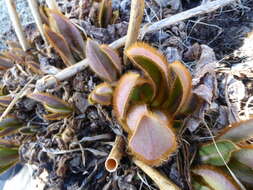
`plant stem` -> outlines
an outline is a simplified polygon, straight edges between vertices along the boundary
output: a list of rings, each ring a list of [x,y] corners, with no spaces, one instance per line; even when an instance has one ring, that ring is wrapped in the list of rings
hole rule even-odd
[[[10,18],[16,34],[23,50],[25,51],[29,49],[30,47],[30,45],[27,40],[25,36],[25,34],[22,28],[22,26],[20,22],[18,14],[16,10],[16,7],[13,0],[5,0],[7,7]]]
[[[39,12],[38,4],[37,0],[28,0],[28,3],[31,10],[33,16],[35,20],[35,22],[41,35],[43,39],[47,46],[48,43],[46,38],[45,35],[43,27],[43,25]]]
[[[131,46],[131,45],[137,41],[140,32],[140,28],[143,17],[144,12],[145,2],[144,0],[133,0],[131,1],[131,5],[130,18],[128,28],[125,45],[125,49],[126,49]],[[124,61],[125,65],[127,61],[127,57],[125,56],[124,56]]]

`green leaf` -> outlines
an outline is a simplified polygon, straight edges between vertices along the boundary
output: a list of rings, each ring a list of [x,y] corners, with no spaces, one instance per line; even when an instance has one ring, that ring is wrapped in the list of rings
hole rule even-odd
[[[6,95],[4,96],[0,96],[0,106],[7,107],[8,107],[11,102],[13,99],[10,95]]]
[[[8,116],[0,122],[0,129],[14,128],[18,128],[22,126],[22,124],[16,117],[12,116]]]
[[[6,148],[0,147],[0,164],[1,168],[3,166],[5,166],[17,161],[19,157],[18,150],[19,149],[10,148]]]
[[[173,82],[173,84],[171,88],[170,87],[169,97],[168,99],[164,104],[165,109],[167,107],[173,115],[175,115],[179,114],[184,107],[188,102],[191,97],[192,83],[192,79],[191,74],[187,68],[180,62],[176,61],[169,65],[170,77],[169,81]]]
[[[52,114],[45,115],[44,117],[49,120],[58,120],[66,117],[70,115],[73,111],[72,107],[66,102],[57,97],[50,95],[52,94],[45,93],[41,93],[37,92],[39,93],[33,93],[28,95],[28,97],[36,101],[38,101],[42,103],[47,111],[52,112]]]
[[[193,181],[193,186],[192,184],[193,190],[213,190],[211,189],[207,186],[203,184],[201,184],[195,181]]]
[[[234,180],[230,176],[225,173],[219,168],[212,166],[205,165],[201,165],[196,168],[192,170],[193,173],[203,178],[201,179],[212,188],[210,189],[217,190],[241,190],[241,189]]]
[[[236,143],[238,143],[241,141],[245,141],[251,138],[252,138],[253,134],[253,119],[249,119],[251,120],[242,121],[237,123],[232,124],[232,125],[227,127],[221,131],[219,137],[218,135],[217,139],[227,139],[232,141]]]
[[[221,166],[225,165],[218,152],[214,144],[215,143],[209,143],[201,146],[199,150],[199,153],[201,161],[205,164],[209,164],[217,166]],[[218,148],[226,163],[228,163],[231,157],[232,152],[238,149],[238,147],[232,142],[228,140],[219,140],[221,141],[217,141],[216,144]]]
[[[247,189],[252,189],[253,187],[253,170],[249,167],[243,164],[232,158],[228,165],[229,167],[240,181],[247,187],[249,188]]]
[[[152,47],[147,44],[138,42],[128,48],[125,52],[126,56],[138,67],[142,70],[150,81],[151,86],[152,84],[153,91],[152,98],[153,102],[152,105],[155,106],[159,106],[164,100],[168,94],[169,85],[170,85],[168,81],[169,77],[168,76],[168,64],[166,59],[159,51]]]
[[[252,170],[253,168],[253,147],[249,148],[243,148],[233,152],[232,155],[232,157],[241,163],[251,168]]]

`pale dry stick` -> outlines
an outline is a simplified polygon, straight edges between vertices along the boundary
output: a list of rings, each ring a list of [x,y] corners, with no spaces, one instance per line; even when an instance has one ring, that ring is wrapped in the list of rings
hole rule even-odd
[[[21,21],[20,23],[19,17],[17,12],[16,7],[13,0],[5,0],[7,7],[10,18],[11,21],[13,26],[18,39],[21,46],[24,51],[28,50],[30,47],[30,45],[27,40],[25,36],[25,34],[22,28]]]
[[[156,184],[159,188],[161,190],[180,190],[180,188],[167,178],[163,175],[160,173],[155,169],[147,165],[141,161],[138,160],[134,158],[133,160],[136,166],[137,166],[151,178]]]
[[[126,36],[125,49],[126,49],[131,46],[131,45],[137,41],[140,31],[141,24],[143,17],[144,12],[145,2],[144,0],[132,0],[131,2],[130,17],[127,34]],[[127,58],[125,55],[124,57],[124,62],[126,65],[127,60]]]
[[[105,167],[108,172],[115,172],[117,169],[121,159],[123,155],[124,144],[124,140],[123,137],[119,136],[117,136],[115,140],[113,148],[112,148],[110,153],[105,162]]]
[[[240,186],[241,190],[246,190],[246,189],[240,181],[236,176],[232,170],[230,169],[225,160],[218,147],[214,137],[211,130],[208,126],[206,122],[203,119],[203,122],[209,133],[211,137],[214,144],[215,148],[217,151],[224,164],[228,170],[230,174],[237,184]]]
[[[33,16],[36,24],[41,35],[43,39],[47,46],[49,44],[45,36],[45,32],[44,32],[42,20],[39,13],[39,9],[37,0],[27,0]]]
[[[0,122],[4,119],[15,105],[17,101],[25,95],[26,95],[26,91],[27,91],[29,86],[31,83],[37,76],[33,76],[35,77],[32,77],[22,89],[16,94],[14,98],[8,106],[3,113],[0,118]]]
[[[55,0],[46,0],[46,3],[50,9],[60,10],[59,9],[59,8]]]
[[[229,4],[230,3],[237,1],[235,0],[218,0],[214,1],[211,1],[205,4],[203,4],[199,6],[177,14],[164,19],[149,25],[141,29],[141,35],[147,33],[156,31],[174,24],[189,18],[203,14],[211,12]],[[36,85],[36,89],[40,91],[44,91],[46,89],[50,87],[55,87],[58,81],[59,82],[63,81],[73,76],[86,68],[88,64],[88,60],[84,59],[78,63],[67,68],[61,71],[57,74],[53,76],[46,76],[39,80]],[[109,46],[116,49],[120,47],[125,44],[126,39],[126,35],[110,44]]]

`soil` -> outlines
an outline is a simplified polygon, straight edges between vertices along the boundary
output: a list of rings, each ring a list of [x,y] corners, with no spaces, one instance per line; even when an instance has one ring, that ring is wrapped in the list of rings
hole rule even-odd
[[[58,121],[49,122],[41,116],[46,113],[44,107],[27,98],[20,100],[15,107],[15,112],[19,119],[26,123],[39,125],[42,129],[32,138],[17,134],[17,139],[23,142],[20,148],[20,162],[36,165],[38,169],[33,173],[37,178],[44,170],[49,174],[44,189],[51,190],[80,190],[84,189],[101,190],[111,189],[115,190],[136,189],[157,189],[153,181],[134,165],[130,156],[125,155],[117,171],[111,174],[105,170],[104,163],[111,149],[111,145],[117,134],[127,137],[114,117],[111,107],[105,107],[97,105],[90,105],[87,100],[89,94],[101,81],[90,69],[86,69],[54,89],[47,91],[68,101],[76,108],[75,114],[69,118]],[[252,94],[251,85],[253,80],[245,75],[239,76],[226,72],[236,65],[247,63],[251,60],[253,55],[245,54],[241,52],[245,39],[253,28],[253,0],[243,0],[238,4],[230,5],[214,12],[189,19],[145,36],[142,40],[151,44],[164,53],[170,62],[180,58],[192,72],[197,79],[199,73],[194,72],[197,67],[196,54],[193,44],[205,44],[214,50],[218,64],[213,75],[205,75],[205,81],[211,81],[215,84],[211,88],[210,102],[205,104],[205,109],[199,114],[207,123],[214,135],[222,128],[231,123],[237,121],[243,116],[239,114],[243,109],[245,103]],[[198,144],[210,140],[210,135],[204,126],[202,122],[196,120],[194,125],[187,121],[194,121],[187,117],[185,129],[181,131],[180,147],[164,164],[157,169],[184,190],[191,189],[190,170],[198,161],[197,150]],[[87,0],[83,1],[68,1],[59,2],[62,11],[68,14],[73,21],[77,23],[86,31],[87,35],[102,43],[108,44],[126,34],[130,10],[130,0],[113,0],[113,10],[119,10],[120,14],[117,22],[105,28],[98,28],[94,23],[94,18],[90,16],[91,3]],[[147,0],[143,23],[153,22],[199,5],[202,1],[184,0],[180,6],[159,7],[155,1]],[[20,74],[16,79],[10,78],[11,82],[6,83],[8,90],[13,91],[19,86],[24,86],[32,78]],[[26,27],[26,32],[31,33],[37,41],[42,41],[35,31],[35,26],[27,11],[22,17]],[[245,91],[240,100],[231,96],[238,97],[238,92],[231,92],[227,98],[225,93],[227,86],[240,82]],[[15,40],[14,34],[8,22],[7,27],[1,31],[1,44],[4,44],[5,40]],[[62,60],[52,51],[53,56],[45,58],[51,65],[63,67]],[[98,135],[103,135],[99,140],[81,141],[85,137],[93,137]],[[7,74],[13,77],[13,72],[8,71],[1,76],[2,81]],[[60,152],[64,150],[81,149],[83,151]],[[0,14],[1,20],[7,20],[6,14]],[[26,3],[20,6],[20,10],[25,11]],[[3,1],[0,1],[0,9],[3,9]],[[6,49],[6,45],[1,45],[0,49]],[[242,53],[235,55],[236,50]]]

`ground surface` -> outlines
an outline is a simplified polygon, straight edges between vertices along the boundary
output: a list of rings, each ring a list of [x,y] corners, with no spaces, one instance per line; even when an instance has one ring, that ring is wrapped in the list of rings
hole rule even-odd
[[[19,102],[17,106],[17,115],[24,121],[35,121],[45,127],[47,130],[37,135],[35,139],[29,140],[22,146],[21,151],[22,161],[34,164],[39,168],[35,175],[39,175],[44,169],[49,173],[49,179],[46,186],[47,189],[64,189],[68,190],[83,189],[132,189],[157,189],[152,181],[139,170],[131,161],[129,157],[124,157],[117,172],[110,174],[104,169],[104,161],[111,148],[110,143],[114,141],[115,134],[123,134],[121,129],[111,114],[111,108],[106,108],[99,106],[89,106],[86,99],[89,93],[100,80],[88,69],[79,73],[61,88],[52,91],[55,95],[62,96],[71,101],[76,106],[77,110],[73,119],[55,122],[49,122],[42,119],[40,115],[45,112],[42,106],[32,103],[26,99]],[[181,59],[190,68],[194,77],[198,77],[195,54],[191,55],[189,51],[194,43],[205,44],[213,49],[218,63],[213,70],[209,70],[206,79],[210,91],[208,96],[204,96],[209,103],[200,115],[205,119],[214,134],[221,128],[232,122],[239,120],[239,116],[245,119],[244,107],[246,102],[252,95],[251,87],[252,79],[246,74],[240,75],[240,69],[239,74],[232,74],[231,70],[240,65],[245,65],[242,69],[248,69],[253,57],[248,47],[244,42],[247,34],[253,30],[253,1],[245,0],[238,4],[231,5],[212,13],[193,18],[164,29],[158,32],[146,35],[143,40],[158,48],[166,55],[168,60]],[[189,167],[197,162],[190,159],[195,155],[198,143],[210,139],[210,135],[200,122],[188,119],[193,123],[188,123],[188,130],[182,132],[182,143],[178,151],[162,166],[157,169],[165,174],[184,190],[189,190]],[[109,43],[126,34],[127,22],[129,18],[130,0],[114,0],[113,5],[114,9],[120,9],[120,18],[117,24],[110,26],[106,29],[101,29],[94,26],[91,18],[87,18],[87,14],[84,10],[83,16],[78,22],[86,31],[88,35],[103,43]],[[201,1],[185,1],[179,6],[173,0],[169,8],[161,8],[152,1],[148,0],[146,6],[144,22],[154,22],[170,15],[199,5]],[[87,151],[83,154],[79,152],[74,152],[70,154],[62,154],[46,153],[44,149],[54,151],[78,148],[77,144],[69,142],[62,142],[58,135],[61,132],[72,127],[73,141],[79,141],[84,137],[90,137],[98,135],[106,135],[102,139],[84,143],[81,145],[95,151]],[[5,41],[15,39],[3,0],[0,0],[0,50],[6,48]],[[26,1],[18,0],[17,6],[22,18],[22,23],[26,26],[33,23]],[[74,1],[64,1],[66,6],[62,6],[62,10],[69,10],[67,6],[72,6]],[[49,62],[57,66],[59,58],[52,57]],[[77,13],[72,10],[72,18],[76,18]],[[22,77],[23,85],[29,79]],[[11,89],[18,85],[10,84]],[[226,89],[230,89],[227,97]],[[216,71],[214,75],[209,74]],[[231,117],[232,112],[235,116]]]

